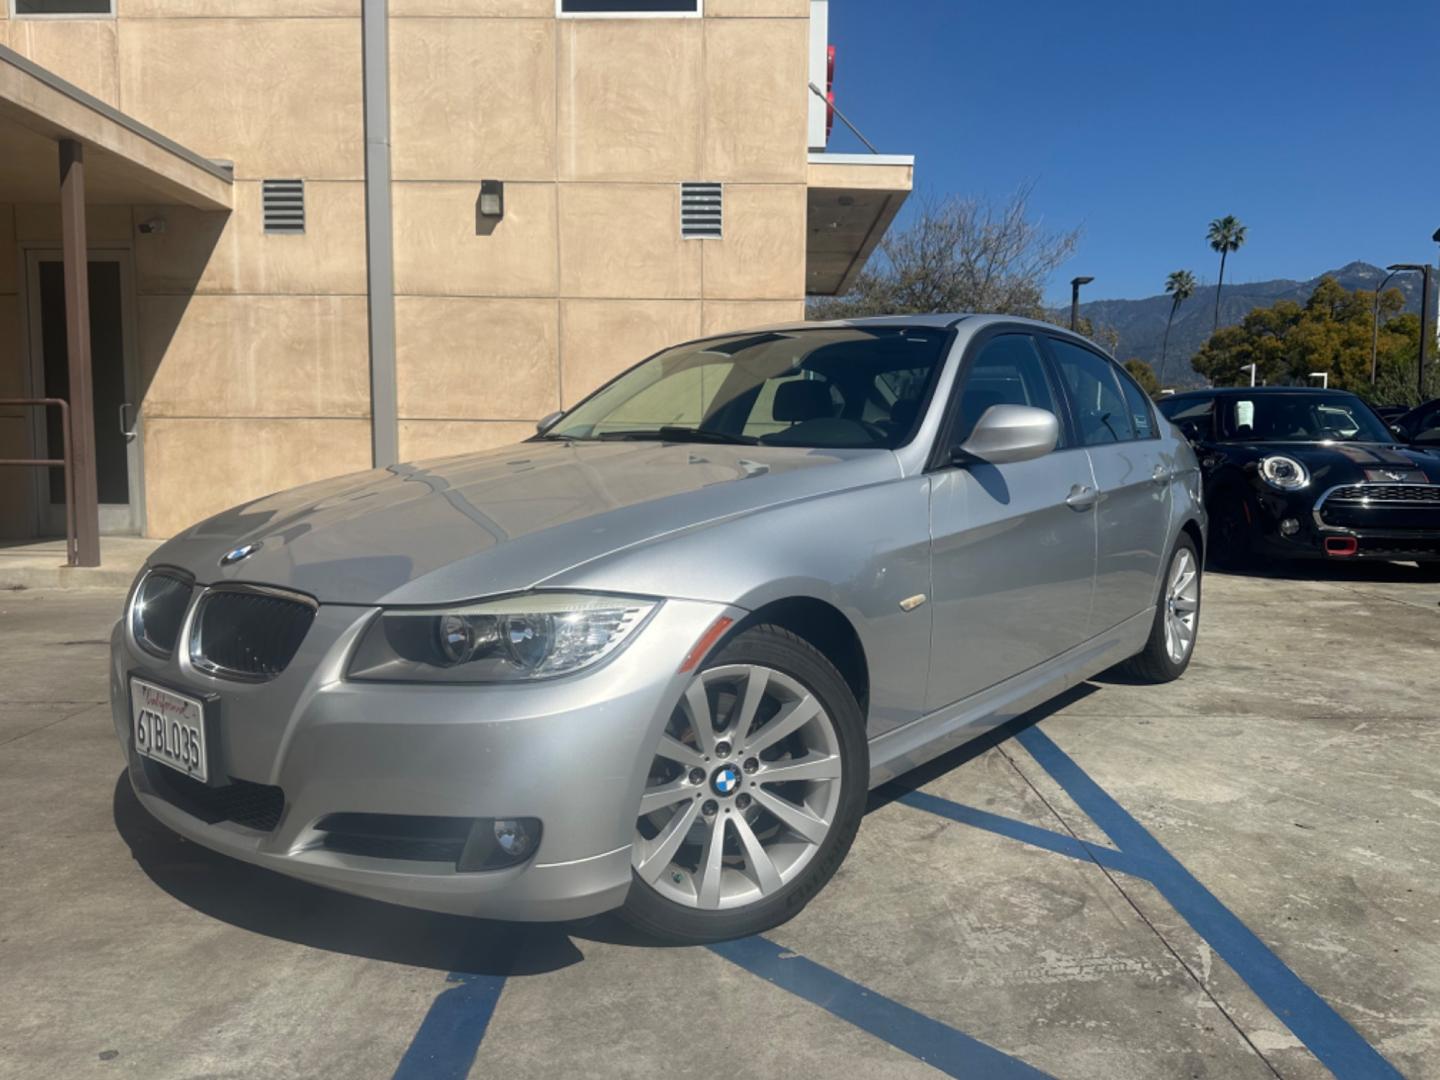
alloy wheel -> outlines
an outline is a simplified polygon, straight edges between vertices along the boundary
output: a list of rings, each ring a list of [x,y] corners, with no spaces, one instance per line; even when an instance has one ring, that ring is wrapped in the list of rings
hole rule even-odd
[[[1171,567],[1166,591],[1165,632],[1166,649],[1171,661],[1176,664],[1183,663],[1193,647],[1199,610],[1199,567],[1189,548],[1181,547],[1177,551]]]
[[[732,910],[772,896],[801,873],[830,833],[840,803],[842,767],[840,742],[835,723],[818,698],[794,678],[769,666],[738,664],[713,667],[696,675],[661,734],[639,807],[632,863],[638,875],[661,895],[688,908]]]

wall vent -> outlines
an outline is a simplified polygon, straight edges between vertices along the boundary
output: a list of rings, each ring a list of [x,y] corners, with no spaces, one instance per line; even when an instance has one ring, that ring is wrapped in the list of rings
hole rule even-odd
[[[264,179],[262,183],[262,196],[264,231],[268,234],[303,234],[305,230],[304,181],[300,179]]]
[[[681,186],[681,235],[687,239],[718,239],[722,237],[723,210],[723,184],[708,182],[684,182]]]

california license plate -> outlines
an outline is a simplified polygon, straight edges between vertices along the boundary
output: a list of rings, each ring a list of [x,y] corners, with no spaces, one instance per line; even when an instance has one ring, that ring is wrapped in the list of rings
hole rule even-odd
[[[133,736],[136,750],[140,755],[161,763],[202,782],[208,782],[209,772],[203,701],[133,677],[130,681]]]

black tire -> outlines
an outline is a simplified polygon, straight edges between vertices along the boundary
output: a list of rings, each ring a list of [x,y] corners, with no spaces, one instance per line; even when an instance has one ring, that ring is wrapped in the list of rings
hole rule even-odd
[[[1253,527],[1245,511],[1245,495],[1241,491],[1222,492],[1209,508],[1211,521],[1209,551],[1209,562],[1212,567],[1242,574],[1253,568],[1256,562],[1253,547]]]
[[[1195,542],[1188,533],[1182,533],[1165,565],[1157,597],[1155,616],[1150,634],[1144,649],[1121,665],[1121,671],[1137,681],[1159,684],[1178,679],[1189,666],[1197,642],[1203,606],[1203,572]],[[1176,560],[1182,551],[1188,551],[1197,571],[1195,637],[1183,660],[1178,663],[1171,658],[1166,642],[1165,618],[1168,586]]]
[[[826,657],[806,641],[786,629],[764,624],[747,627],[706,660],[700,671],[726,665],[749,664],[768,666],[798,681],[819,700],[834,722],[841,760],[840,795],[831,828],[806,866],[773,895],[737,909],[702,910],[684,905],[662,895],[632,871],[632,884],[619,917],[649,937],[669,943],[691,945],[749,936],[779,925],[797,914],[830,880],[848,853],[863,816],[868,788],[868,749],[863,714],[847,683]]]

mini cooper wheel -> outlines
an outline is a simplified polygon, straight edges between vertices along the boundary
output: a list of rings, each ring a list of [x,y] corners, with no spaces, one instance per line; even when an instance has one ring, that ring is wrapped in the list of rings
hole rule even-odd
[[[1202,577],[1199,555],[1192,537],[1182,533],[1173,551],[1163,579],[1152,629],[1144,650],[1125,663],[1124,668],[1128,674],[1145,681],[1157,683],[1172,681],[1183,674],[1191,660],[1199,627]]]
[[[829,880],[847,853],[862,817],[869,763],[861,711],[845,681],[823,655],[799,637],[775,626],[757,626],[740,633],[696,674],[659,737],[639,806],[632,856],[633,881],[621,916],[649,935],[673,942],[698,943],[753,934],[783,922],[801,909]]]

